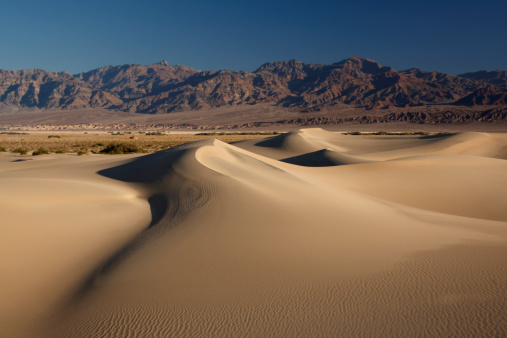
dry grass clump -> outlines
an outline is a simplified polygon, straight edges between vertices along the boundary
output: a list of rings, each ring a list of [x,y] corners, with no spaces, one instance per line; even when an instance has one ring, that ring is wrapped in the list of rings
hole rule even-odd
[[[148,132],[144,133],[145,135],[150,136],[158,136],[167,135],[164,133],[159,131],[157,132]]]
[[[36,149],[38,150],[33,151],[32,155],[35,156],[45,154],[49,154],[49,151],[46,149],[41,147],[41,148]]]
[[[26,155],[28,151],[27,149],[23,148],[16,148],[12,150],[12,152],[17,153],[19,153],[21,155]]]
[[[230,133],[224,132],[211,132],[207,133],[206,132],[202,133],[198,133],[194,135],[199,136],[225,136],[223,135],[232,136],[236,135],[247,136],[253,135],[266,136],[273,136],[281,134],[282,133],[276,132],[234,132]]]
[[[382,136],[386,135],[401,136],[421,136],[438,135],[449,134],[447,133],[441,133],[421,132],[422,131],[416,132],[387,132],[383,131],[375,132],[365,132],[365,133],[357,131],[354,131],[350,132],[346,132],[342,134],[347,135],[365,135]]]
[[[107,154],[127,154],[134,153],[143,152],[142,149],[141,149],[134,145],[131,145],[123,143],[120,143],[116,144],[110,144],[103,149],[99,151],[100,153]]]

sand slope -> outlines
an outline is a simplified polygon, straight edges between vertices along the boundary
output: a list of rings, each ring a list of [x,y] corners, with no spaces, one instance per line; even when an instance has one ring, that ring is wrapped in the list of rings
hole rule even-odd
[[[263,140],[254,140],[231,145],[215,140],[197,142],[134,159],[94,156],[80,162],[71,157],[13,163],[12,155],[0,155],[2,241],[16,245],[3,246],[2,262],[14,272],[2,280],[2,292],[9,296],[9,307],[0,308],[0,320],[11,336],[85,337],[122,336],[450,336],[507,335],[506,285],[507,275],[507,176],[507,138],[503,135],[469,133],[435,137],[364,137],[339,135],[318,129],[306,129]],[[46,237],[44,246],[26,234],[37,230]],[[24,213],[27,204],[39,209],[39,214]],[[86,215],[75,216],[85,205]]]

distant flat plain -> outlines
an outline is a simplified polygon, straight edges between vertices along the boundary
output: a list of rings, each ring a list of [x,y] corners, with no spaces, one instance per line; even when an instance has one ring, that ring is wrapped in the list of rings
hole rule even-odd
[[[131,130],[152,130],[156,128],[160,130],[199,131],[213,130],[218,131],[290,131],[301,128],[321,127],[331,131],[393,131],[464,132],[468,131],[491,132],[507,132],[507,121],[484,122],[476,121],[464,123],[414,123],[397,121],[386,123],[360,123],[356,122],[336,123],[330,123],[321,125],[306,121],[310,119],[327,119],[331,120],[353,118],[364,116],[382,116],[389,113],[408,112],[432,112],[445,111],[450,108],[444,105],[403,108],[368,110],[360,108],[341,107],[327,110],[306,112],[269,104],[257,104],[214,108],[206,110],[175,112],[164,114],[140,114],[104,109],[42,110],[23,110],[13,113],[0,112],[0,130],[16,127],[21,130],[48,127],[54,129],[60,129],[69,126],[78,130],[87,124],[96,125],[99,130],[125,129],[127,124]]]

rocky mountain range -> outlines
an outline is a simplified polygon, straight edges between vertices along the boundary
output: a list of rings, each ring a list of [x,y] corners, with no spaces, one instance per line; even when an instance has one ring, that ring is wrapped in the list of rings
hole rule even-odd
[[[456,76],[438,72],[426,72],[416,68],[400,71],[365,58],[352,57],[330,65],[307,64],[296,60],[266,63],[253,72],[223,70],[217,71],[202,71],[181,65],[171,66],[165,61],[151,65],[132,65],[110,66],[75,75],[64,72],[51,72],[37,69],[16,71],[0,70],[0,110],[33,109],[61,109],[102,108],[148,114],[207,109],[216,107],[268,103],[303,111],[318,111],[324,109],[337,109],[341,107],[361,107],[367,109],[382,109],[396,107],[411,107],[431,105],[469,106],[507,106],[507,71],[482,71]]]

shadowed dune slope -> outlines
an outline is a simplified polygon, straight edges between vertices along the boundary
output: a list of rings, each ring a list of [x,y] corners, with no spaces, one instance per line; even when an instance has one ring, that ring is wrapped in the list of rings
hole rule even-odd
[[[151,336],[295,336],[501,336],[507,334],[506,289],[507,227],[505,175],[506,163],[502,158],[507,140],[504,135],[470,134],[433,137],[364,137],[340,135],[317,129],[307,129],[259,141],[250,141],[231,145],[215,140],[200,141],[149,155],[91,165],[74,174],[136,194],[149,208],[151,218],[105,252],[100,252],[101,260],[90,260],[80,269],[84,258],[74,259],[76,278],[61,298],[65,300],[47,310],[51,316],[42,317],[27,335],[54,337]],[[93,167],[99,175],[86,176]],[[98,233],[105,243],[111,240]],[[18,178],[29,173],[17,172]]]
[[[317,151],[280,160],[287,163],[294,164],[303,166],[316,167],[333,166],[342,165],[346,165],[362,163],[370,163],[376,161],[369,160],[362,158],[341,153],[339,153],[329,149],[323,149]]]
[[[68,155],[44,155],[29,161],[16,162],[20,157],[12,154],[0,154],[0,277],[0,337],[41,336],[36,328],[47,320],[51,313],[58,310],[92,272],[106,259],[138,235],[150,223],[150,210],[147,202],[137,190],[115,181],[99,177],[94,172],[115,163],[119,159],[90,157],[84,158]]]
[[[344,151],[347,149],[340,145],[346,137],[340,134],[329,132],[319,128],[313,128],[311,129],[303,129],[283,134],[263,140],[252,140],[235,143],[235,145],[246,150],[276,159],[280,159],[288,157],[289,155],[294,156],[299,155],[327,148],[337,151]]]

